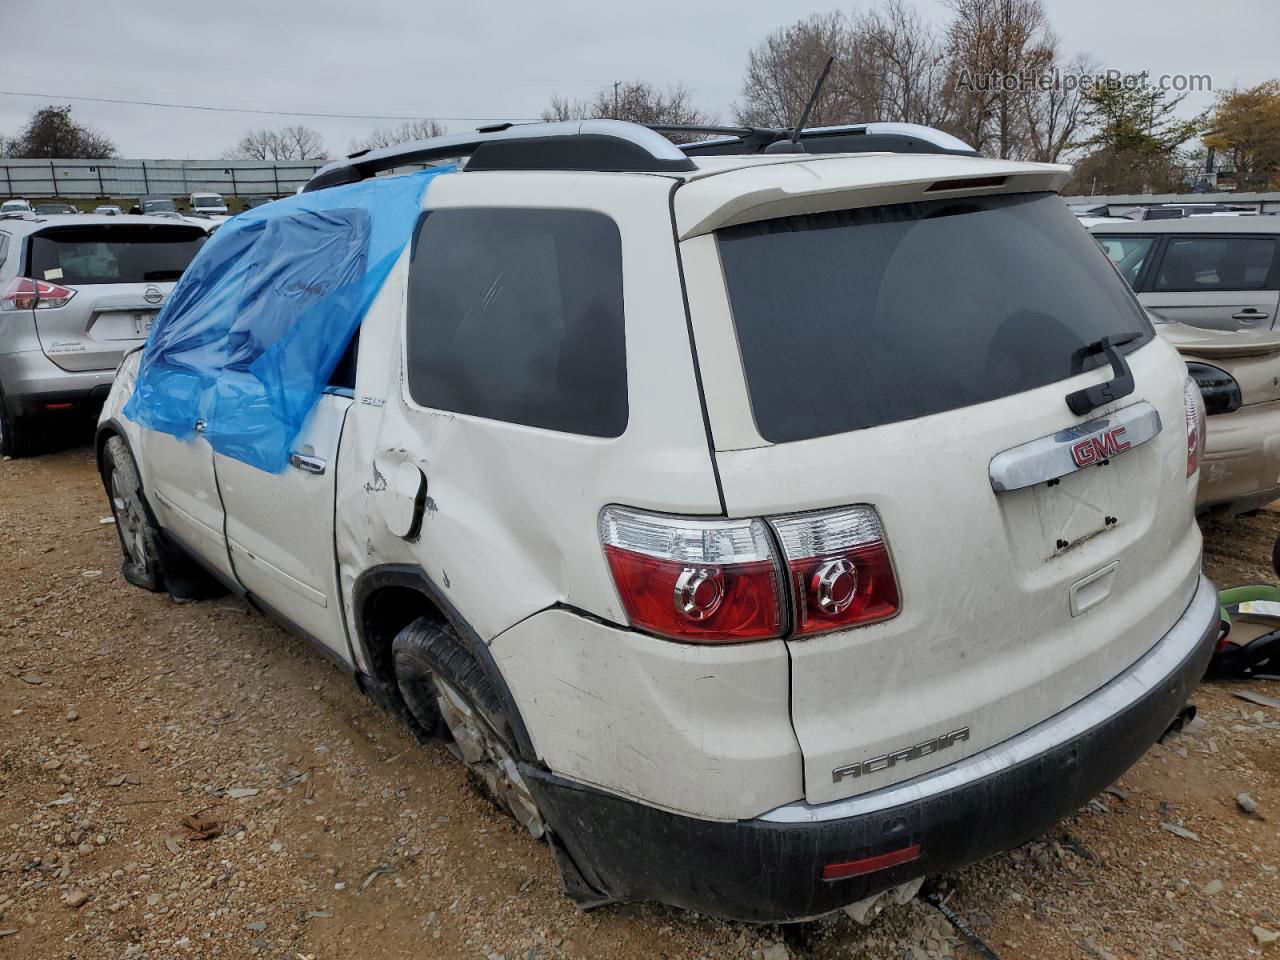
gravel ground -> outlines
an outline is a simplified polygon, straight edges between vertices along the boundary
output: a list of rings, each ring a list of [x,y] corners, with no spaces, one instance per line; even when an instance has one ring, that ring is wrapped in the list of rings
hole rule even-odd
[[[981,957],[935,909],[918,902],[888,908],[868,930],[843,917],[783,928],[724,923],[649,904],[579,912],[562,896],[548,849],[521,834],[474,789],[443,745],[419,746],[315,652],[232,599],[182,605],[129,587],[120,577],[118,547],[89,449],[76,437],[61,450],[31,460],[0,462],[0,958],[386,958],[814,958]],[[1065,823],[1020,849],[934,882],[948,904],[1000,958],[1235,958],[1280,955],[1280,945],[1262,944],[1279,929],[1280,712],[1234,698],[1241,689],[1280,698],[1280,683],[1206,685],[1194,696],[1200,715],[1190,730],[1154,747],[1117,785]],[[1268,561],[1280,514],[1267,513],[1207,528],[1205,566],[1220,584],[1274,579]],[[1245,791],[1257,802],[1256,813],[1245,814],[1234,799]]]

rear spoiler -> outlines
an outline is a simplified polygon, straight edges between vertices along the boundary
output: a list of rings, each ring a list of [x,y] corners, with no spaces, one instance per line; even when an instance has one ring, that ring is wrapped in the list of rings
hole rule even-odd
[[[743,168],[724,174],[695,178],[676,192],[676,216],[679,239],[685,240],[726,226],[803,214],[941,198],[1003,193],[1058,192],[1072,175],[1070,166],[978,158],[950,159],[938,155],[907,155],[848,157],[832,156],[815,163],[777,163]]]

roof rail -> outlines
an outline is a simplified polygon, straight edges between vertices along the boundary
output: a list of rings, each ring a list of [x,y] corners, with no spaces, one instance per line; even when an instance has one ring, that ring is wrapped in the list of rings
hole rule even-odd
[[[690,156],[770,153],[775,145],[791,143],[791,129],[743,126],[658,124],[642,125],[608,118],[544,123],[501,123],[479,128],[475,132],[425,139],[374,150],[361,150],[323,167],[304,185],[303,192],[357,182],[395,168],[469,156],[467,170],[564,170],[661,173],[688,172],[696,169]],[[872,123],[803,129],[798,141],[808,153],[881,152],[976,155],[976,151],[962,140],[934,128],[909,123]],[[666,138],[663,133],[716,134],[721,136],[677,145]]]
[[[807,128],[801,131],[799,141],[809,153],[889,152],[902,153],[940,153],[977,156],[976,150],[963,141],[938,129],[918,124],[889,122],[875,122],[860,124]],[[784,128],[652,124],[649,128],[662,133],[708,133],[722,136],[681,144],[680,149],[687,155],[736,155],[774,152],[771,148],[775,144],[790,143],[794,129]]]
[[[468,170],[547,169],[619,172],[684,172],[696,169],[692,161],[675,145],[660,134],[641,125],[616,120],[596,119],[564,122],[490,125],[471,133],[443,136],[372,150],[361,151],[322,167],[306,184],[303,192],[357,182],[398,167],[469,156]]]

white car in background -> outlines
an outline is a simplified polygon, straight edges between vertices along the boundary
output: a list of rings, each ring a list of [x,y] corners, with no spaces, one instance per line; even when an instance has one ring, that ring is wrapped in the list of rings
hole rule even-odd
[[[217,216],[225,217],[229,214],[229,210],[224,199],[220,194],[211,192],[194,192],[189,195],[189,202],[192,214],[212,217]]]

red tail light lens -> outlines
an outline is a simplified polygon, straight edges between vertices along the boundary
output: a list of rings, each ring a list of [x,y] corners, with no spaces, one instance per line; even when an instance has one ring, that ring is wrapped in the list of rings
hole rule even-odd
[[[666,637],[696,643],[728,643],[775,638],[781,636],[783,603],[779,570],[764,522],[758,519],[734,520],[704,520],[659,515],[618,507],[606,507],[599,517],[599,534],[615,585],[633,625]]]
[[[1187,463],[1186,476],[1189,478],[1195,474],[1199,467],[1206,439],[1206,416],[1204,404],[1199,387],[1195,381],[1189,377],[1184,384],[1184,406],[1186,418],[1187,452]]]
[[[75,296],[76,290],[44,281],[17,276],[0,295],[0,309],[12,311],[19,310],[56,308],[63,306]]]
[[[788,567],[795,604],[796,636],[807,636],[888,619],[897,613],[900,605],[896,579],[877,513],[870,507],[863,506],[770,519],[782,545]]]

